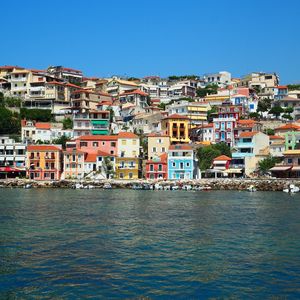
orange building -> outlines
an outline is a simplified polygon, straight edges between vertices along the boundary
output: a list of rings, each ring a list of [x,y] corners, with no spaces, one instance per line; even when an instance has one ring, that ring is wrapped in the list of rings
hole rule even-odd
[[[30,179],[39,180],[59,180],[61,175],[62,167],[62,149],[60,145],[31,145],[27,147],[27,154],[26,165],[27,175]]]

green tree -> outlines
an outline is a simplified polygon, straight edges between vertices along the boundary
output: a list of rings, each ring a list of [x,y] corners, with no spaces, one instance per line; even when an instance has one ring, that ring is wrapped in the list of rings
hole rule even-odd
[[[210,168],[212,164],[214,158],[215,158],[220,155],[221,155],[221,151],[217,149],[216,149],[212,146],[206,146],[198,149],[197,154],[200,171],[201,169],[202,171]]]
[[[283,119],[289,120],[293,120],[293,118],[290,114],[286,114],[286,113],[281,116]]]
[[[167,109],[166,108],[166,104],[161,102],[160,104],[159,102],[158,108],[159,108],[163,110]]]
[[[104,157],[104,158],[103,162],[102,167],[108,179],[109,178],[114,177],[115,173],[113,169],[113,165],[111,161],[110,157]]]
[[[51,114],[51,110],[45,109],[33,109],[21,108],[20,110],[20,114],[22,119],[33,120],[43,122],[49,122],[53,119]]]
[[[11,111],[4,107],[0,107],[0,134],[19,134],[21,130],[21,127],[19,115],[16,113],[11,112]]]
[[[264,98],[258,101],[257,109],[257,112],[266,112],[270,110],[271,108],[271,104],[272,100],[268,98]]]
[[[218,85],[216,84],[208,84],[206,87],[202,88],[198,88],[196,92],[198,97],[202,98],[206,96],[207,95],[216,94],[218,89]]]
[[[212,114],[214,114],[218,112],[218,110],[217,106],[212,106],[210,110],[207,111],[207,120],[210,122],[212,122]]]
[[[260,161],[259,161],[258,165],[259,163],[259,169],[262,173],[266,173],[267,172],[273,167],[274,167],[277,161],[276,158],[272,157],[273,156],[268,156],[268,157]]]
[[[271,114],[275,116],[277,118],[284,112],[283,108],[280,106],[276,106],[272,107],[269,111],[269,114]]]
[[[232,156],[230,147],[225,143],[223,142],[215,144],[214,143],[213,148],[214,148],[220,151],[221,155],[225,155],[229,157],[231,157]]]
[[[294,112],[294,108],[292,107],[288,107],[284,109],[284,113],[289,114],[293,113]]]
[[[65,149],[66,149],[66,142],[70,141],[70,138],[64,135],[62,135],[62,136],[58,138],[53,140],[52,142],[53,144],[62,145],[62,148]]]
[[[73,120],[70,118],[65,118],[62,123],[63,123],[63,129],[72,129],[73,127]]]
[[[300,84],[289,84],[291,85],[287,85],[288,89],[288,90],[292,91],[295,90],[299,90],[300,88]]]
[[[275,135],[275,130],[270,128],[268,128],[264,130],[265,134],[270,135]]]
[[[252,119],[259,119],[260,117],[259,113],[257,112],[251,112],[250,114],[249,112],[249,117]]]

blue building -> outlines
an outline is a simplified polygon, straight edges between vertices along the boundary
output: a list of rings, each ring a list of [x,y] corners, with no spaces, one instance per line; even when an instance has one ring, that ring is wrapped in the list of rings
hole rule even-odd
[[[192,179],[196,177],[193,148],[187,144],[177,144],[169,146],[168,157],[168,179]]]

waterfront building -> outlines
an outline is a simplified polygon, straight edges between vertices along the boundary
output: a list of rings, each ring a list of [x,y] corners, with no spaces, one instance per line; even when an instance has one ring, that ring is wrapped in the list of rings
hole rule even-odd
[[[65,179],[83,179],[85,170],[84,166],[85,162],[85,152],[78,150],[74,148],[75,149],[70,149],[63,152],[63,171],[62,178]]]
[[[189,135],[189,118],[185,116],[182,116],[178,114],[172,114],[162,120],[162,131],[170,137],[170,142],[173,143],[188,143],[190,142]]]
[[[194,160],[194,153],[193,149],[191,145],[185,144],[174,144],[169,147],[168,156],[168,179],[191,179],[199,177],[196,171],[196,166]]]
[[[294,150],[297,144],[300,143],[300,126],[296,124],[290,123],[289,123],[276,128],[275,129],[275,134],[281,136],[285,138],[285,149],[288,150]]]
[[[0,138],[0,167],[6,167],[6,166],[20,169],[21,170],[25,170],[26,164],[26,144],[24,143],[15,142],[15,140],[8,137],[2,136]]]
[[[215,135],[214,132],[214,124],[212,123],[208,123],[210,124],[201,125],[191,129],[190,132],[190,139],[195,142],[200,142],[204,144],[210,144],[214,142]]]
[[[147,160],[145,166],[146,170],[145,175],[146,179],[166,179],[168,178],[167,159],[167,153],[164,153],[159,156],[157,156],[149,160]]]
[[[300,176],[300,151],[299,149],[295,149],[293,150],[287,150],[283,153],[284,159],[282,163],[277,165],[270,169],[270,172],[271,170],[273,176],[280,178],[299,178]]]
[[[213,164],[213,169],[217,170],[224,171],[229,169],[230,165],[232,159],[229,157],[225,155],[221,155],[215,158],[214,157]]]
[[[269,135],[270,143],[269,147],[270,151],[270,155],[274,157],[282,157],[285,150],[285,138],[281,136],[277,135],[271,135],[270,137]]]
[[[159,133],[150,133],[152,134],[148,134],[147,139],[148,137],[148,159],[151,160],[161,157],[163,154],[167,153],[170,145],[170,138],[167,134]]]
[[[140,167],[140,144],[139,137],[133,133],[129,132],[121,132],[117,135],[118,143],[116,162],[116,179],[135,179],[139,178],[141,168]]]
[[[232,153],[232,165],[237,168],[243,168],[248,176],[256,170],[258,162],[270,153],[269,150],[269,136],[261,132],[251,131],[253,132],[242,132],[239,136],[235,148],[236,151]]]
[[[62,149],[60,145],[29,145],[27,148],[27,156],[26,163],[27,175],[30,179],[37,180],[59,180],[61,176],[62,168]]]
[[[236,126],[234,130],[234,135],[235,139],[239,137],[242,132],[249,132],[258,131],[262,131],[262,124],[259,122],[255,121],[251,119],[242,119],[244,120],[239,120],[236,122]]]

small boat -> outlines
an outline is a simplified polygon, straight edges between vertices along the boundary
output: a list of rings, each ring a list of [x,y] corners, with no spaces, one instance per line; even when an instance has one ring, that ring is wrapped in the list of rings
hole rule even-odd
[[[255,188],[256,187],[252,185],[248,187],[247,190],[249,192],[255,192],[258,190]]]
[[[148,184],[144,184],[143,186],[143,190],[151,190],[152,188],[153,187]]]
[[[155,187],[155,190],[163,190],[163,187],[160,185],[156,183],[154,187]]]
[[[103,187],[103,189],[112,189],[112,187],[110,183],[105,183]]]
[[[182,188],[182,190],[187,190],[185,191],[190,190],[192,189],[192,186],[190,185],[184,185]]]
[[[171,190],[178,190],[180,188],[176,185],[172,186],[171,185]]]
[[[132,187],[133,190],[143,190],[143,186],[140,184],[134,184]]]
[[[32,185],[31,184],[27,184],[23,187],[26,189],[28,189],[32,188]]]
[[[83,185],[79,183],[76,183],[74,188],[77,189],[82,189],[83,187]]]
[[[283,192],[294,194],[292,193],[296,193],[300,191],[300,188],[294,185],[295,184],[290,184],[288,188],[284,189],[283,188]]]
[[[165,190],[171,190],[171,186],[167,185],[162,188]]]

